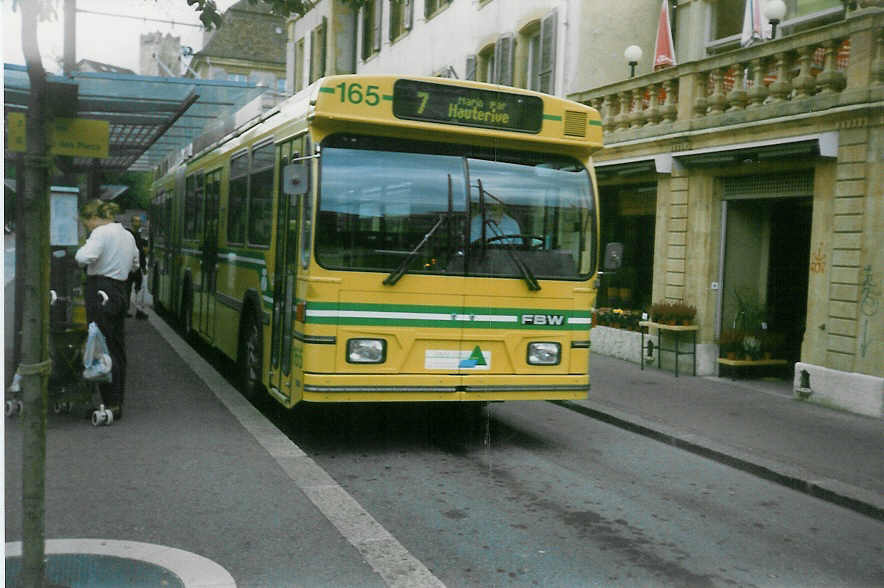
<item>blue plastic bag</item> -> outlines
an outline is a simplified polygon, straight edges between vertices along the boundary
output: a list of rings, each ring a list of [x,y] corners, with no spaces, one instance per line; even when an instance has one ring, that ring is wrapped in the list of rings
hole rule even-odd
[[[104,335],[95,322],[90,322],[88,326],[88,335],[83,354],[83,361],[84,365],[83,378],[88,381],[99,382],[112,382],[112,362]]]

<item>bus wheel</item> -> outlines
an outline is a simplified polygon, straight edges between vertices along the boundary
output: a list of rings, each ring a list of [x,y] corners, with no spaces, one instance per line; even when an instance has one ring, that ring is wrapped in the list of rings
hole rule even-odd
[[[246,315],[240,333],[240,337],[238,357],[238,370],[240,390],[245,397],[251,400],[256,398],[263,387],[261,375],[263,367],[261,332],[260,324],[254,312],[249,311]]]

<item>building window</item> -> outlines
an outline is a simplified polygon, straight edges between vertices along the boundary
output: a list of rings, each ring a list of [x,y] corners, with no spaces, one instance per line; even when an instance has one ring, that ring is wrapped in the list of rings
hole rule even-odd
[[[228,81],[241,82],[248,82],[248,77],[246,74],[234,73],[228,73],[227,76]]]
[[[295,43],[294,60],[293,89],[293,93],[296,93],[304,87],[304,66],[305,54],[304,50],[305,44],[305,39],[301,38]]]
[[[709,27],[706,46],[709,53],[715,53],[738,48],[742,40],[745,17],[745,4],[741,2],[728,2],[720,0],[710,4]],[[839,0],[785,0],[787,8],[785,19],[779,30],[786,34],[792,33],[840,19],[843,15],[843,3]],[[770,32],[770,26],[761,14],[767,36]]]
[[[399,38],[412,28],[413,20],[413,0],[390,0],[390,18],[389,37],[392,42]]]
[[[361,21],[362,35],[362,46],[361,51],[362,59],[366,60],[380,51],[381,43],[381,11],[382,5],[381,0],[368,0],[362,7]]]
[[[439,12],[450,4],[451,4],[452,0],[425,0],[425,7],[424,16],[428,19],[433,17]]]
[[[479,52],[478,56],[477,73],[477,81],[492,83],[496,83],[495,56],[495,45],[489,45]]]
[[[657,187],[653,182],[619,187],[608,186],[600,188],[600,211],[603,219],[600,231],[602,246],[610,242],[620,242],[624,244],[623,265],[617,272],[603,275],[598,292],[597,307],[616,307],[638,311],[648,308],[652,302],[653,266]]]
[[[310,74],[309,78],[310,84],[326,74],[326,56],[327,18],[323,17],[321,24],[315,28],[311,32],[310,63]]]
[[[844,3],[840,0],[785,0],[787,10],[782,30],[785,35],[839,20],[843,18]]]
[[[517,83],[520,87],[537,91],[540,87],[540,21],[535,21],[520,31],[516,59],[519,77]]]

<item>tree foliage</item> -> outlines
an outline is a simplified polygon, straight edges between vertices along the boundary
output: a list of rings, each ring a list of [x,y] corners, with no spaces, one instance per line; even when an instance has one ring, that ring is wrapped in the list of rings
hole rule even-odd
[[[247,0],[252,5],[262,4],[269,6],[272,12],[279,16],[287,17],[293,15],[303,16],[307,12],[316,4],[319,0]],[[222,15],[218,12],[215,0],[184,0],[197,12],[204,27],[208,30],[222,26]],[[372,0],[340,0],[356,9],[360,8]]]

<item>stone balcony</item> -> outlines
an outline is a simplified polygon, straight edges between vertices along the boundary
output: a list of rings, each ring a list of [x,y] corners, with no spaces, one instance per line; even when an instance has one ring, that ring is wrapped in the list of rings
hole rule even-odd
[[[881,107],[884,100],[884,13],[883,2],[865,2],[866,7],[850,12],[845,20],[782,38],[731,51],[571,95],[568,97],[595,107],[602,114],[606,146],[613,147],[657,139],[677,140],[702,132],[726,131],[738,125],[768,121],[772,124],[785,117],[793,119],[825,112],[832,113]]]

